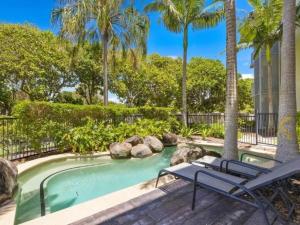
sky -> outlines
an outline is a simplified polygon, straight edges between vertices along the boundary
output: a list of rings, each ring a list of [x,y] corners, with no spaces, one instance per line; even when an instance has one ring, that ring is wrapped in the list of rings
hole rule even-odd
[[[57,30],[51,23],[50,18],[51,10],[55,7],[57,0],[11,0],[1,2],[0,11],[0,23],[29,23],[38,27],[43,30],[49,30],[53,31]],[[189,36],[188,58],[197,57],[204,57],[214,59],[218,59],[225,63],[226,28],[224,21],[214,28],[194,31],[190,29]],[[159,14],[155,13],[149,15],[151,23],[148,45],[148,54],[154,53],[158,53],[164,56],[177,57],[182,57],[182,34],[176,34],[168,31],[163,24],[159,23]],[[241,51],[238,55],[238,72],[247,77],[253,76],[253,69],[250,68],[251,58],[251,49]],[[251,11],[251,7],[246,0],[237,0],[237,13],[239,21]],[[151,0],[136,0],[137,7],[141,8]],[[115,100],[116,96],[110,95],[110,100]]]

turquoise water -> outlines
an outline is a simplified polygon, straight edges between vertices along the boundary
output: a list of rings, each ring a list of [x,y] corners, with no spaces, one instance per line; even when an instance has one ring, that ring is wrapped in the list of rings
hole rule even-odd
[[[128,187],[154,178],[157,176],[159,170],[170,166],[170,159],[173,153],[177,149],[174,147],[164,149],[163,153],[142,159],[112,160],[109,156],[101,157],[84,157],[70,158],[57,160],[40,165],[22,174],[18,179],[21,187],[17,198],[17,210],[15,223],[19,224],[35,218],[40,217],[41,213],[39,188],[43,179],[56,172],[72,168],[74,169],[58,173],[50,178],[44,183],[45,197],[46,214],[58,211],[66,208]],[[217,152],[222,153],[223,148],[205,146],[206,149]],[[86,166],[93,165],[92,167],[81,168],[73,168],[80,166]],[[248,158],[247,161],[256,162],[255,159]]]
[[[42,180],[51,174],[65,169],[92,164],[96,166],[69,170],[58,174],[50,178],[44,185],[45,194],[46,214],[54,212],[95,198],[151,179],[156,177],[159,170],[169,166],[171,156],[175,150],[173,146],[172,148],[166,148],[162,153],[143,159],[113,160],[108,157],[86,158],[70,158],[61,160],[57,160],[44,164],[38,166],[21,175],[19,179],[21,190],[18,196],[17,205],[17,210],[15,224],[19,224],[38,217],[41,215],[40,204],[40,196],[39,187]]]

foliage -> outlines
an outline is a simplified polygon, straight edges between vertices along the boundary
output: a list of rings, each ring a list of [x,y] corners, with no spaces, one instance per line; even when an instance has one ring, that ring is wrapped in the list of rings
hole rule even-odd
[[[184,137],[187,138],[191,138],[192,136],[193,135],[194,135],[196,131],[194,129],[187,126],[185,126],[183,125],[180,130],[180,134]]]
[[[29,141],[35,149],[39,149],[42,142],[48,139],[54,139],[56,143],[60,143],[62,138],[70,129],[83,126],[87,123],[87,118],[100,122],[102,122],[106,125],[116,125],[124,121],[125,118],[129,119],[135,119],[130,116],[137,114],[149,119],[163,120],[167,120],[170,118],[173,111],[171,108],[157,108],[151,107],[129,108],[118,105],[113,105],[105,107],[97,105],[79,105],[43,102],[33,102],[25,101],[17,104],[13,110],[13,115],[17,117],[18,124],[20,131],[28,136],[30,140]]]
[[[172,32],[179,33],[183,33],[183,41],[182,80],[181,90],[182,94],[182,102],[181,106],[182,112],[182,120],[185,126],[187,123],[187,94],[186,90],[187,76],[187,61],[188,39],[189,28],[195,29],[202,29],[216,26],[223,18],[224,12],[223,8],[211,7],[213,6],[217,6],[217,4],[213,4],[209,7],[205,8],[205,1],[203,0],[198,1],[194,0],[172,0],[166,1],[158,0],[154,0],[145,7],[145,11],[155,11],[161,13],[161,20],[168,30]],[[209,9],[215,9],[213,10],[207,10]]]
[[[181,67],[180,65],[181,61],[180,59],[173,59],[169,57],[164,57],[157,54],[154,54],[147,57],[145,61],[141,61],[137,68],[129,60],[118,60],[116,63],[115,69],[112,76],[112,80],[113,92],[119,96],[123,102],[130,106],[140,106],[145,105],[170,107],[174,105],[177,99],[177,94],[179,90],[178,83],[179,83]]]
[[[60,93],[59,93],[57,97],[54,102],[62,103],[66,103],[79,105],[83,105],[83,102],[84,104],[82,97],[77,94],[73,92],[64,91]]]
[[[93,44],[85,43],[77,47],[74,55],[72,61],[73,71],[76,75],[78,85],[76,87],[76,92],[83,97],[86,104],[95,104],[101,101],[100,96],[102,94],[103,82],[103,76],[101,76],[102,66],[101,67],[102,57],[101,58],[102,50],[100,44]]]
[[[189,112],[217,112],[215,111],[224,112],[225,97],[226,77],[226,70],[224,66],[220,61],[200,58],[192,58],[188,66],[188,76],[189,78],[187,84],[188,102],[188,106]]]
[[[63,37],[76,43],[80,43],[88,39],[101,44],[103,51],[103,82],[104,88],[103,92],[104,98],[104,105],[108,105],[108,59],[109,47],[112,47],[112,53],[114,54],[117,48],[121,47],[121,49],[141,49],[144,54],[146,51],[146,44],[148,36],[149,26],[148,17],[140,14],[131,3],[128,7],[123,4],[127,1],[121,0],[116,0],[104,1],[98,0],[94,1],[86,0],[60,0],[57,8],[52,11],[52,20],[60,25],[60,32]]]
[[[69,69],[69,63],[68,47],[67,43],[61,41],[50,32],[46,31],[42,31],[32,26],[26,25],[0,24],[0,79],[4,81],[11,91],[15,92],[20,90],[28,95],[31,100],[53,100],[63,87],[69,86],[73,84],[74,78]]]
[[[259,52],[263,49],[266,53],[266,58],[269,63],[271,60],[271,49],[275,42],[277,42],[280,38],[280,27],[282,18],[283,0],[273,0],[265,1],[249,0],[249,2],[254,9],[254,11],[249,15],[239,28],[240,36],[240,44],[246,44],[255,48],[254,57],[257,57]]]
[[[238,81],[238,88],[239,106],[239,111],[242,112],[253,113],[254,111],[254,100],[252,96],[252,90],[254,83],[253,84],[254,80],[252,79],[244,79],[240,78]]]
[[[99,123],[94,123],[96,122],[88,118],[88,122],[84,126],[76,127],[72,129],[67,133],[63,137],[63,147],[71,148],[73,152],[77,152],[81,154],[91,153],[97,151],[103,151],[107,150],[108,145],[114,141],[114,135],[113,130],[111,126],[106,126],[103,122]]]
[[[134,135],[138,135],[142,137],[145,137],[149,135],[155,136],[161,138],[163,134],[171,131],[171,125],[167,121],[163,121],[146,119],[139,120],[133,123],[121,123],[114,126],[110,125],[106,125],[102,122],[98,123],[88,118],[88,121],[85,125],[71,129],[68,133],[64,135],[63,142],[63,146],[67,148],[70,147],[74,152],[85,153],[90,153],[96,151],[107,151],[109,144],[117,141],[121,142],[130,137]]]

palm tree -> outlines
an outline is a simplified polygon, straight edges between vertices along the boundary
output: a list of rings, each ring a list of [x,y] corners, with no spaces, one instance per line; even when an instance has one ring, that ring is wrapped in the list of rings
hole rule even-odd
[[[124,7],[125,0],[59,0],[59,4],[58,8],[54,9],[52,13],[52,18],[54,22],[59,22],[62,36],[76,43],[80,43],[87,39],[98,40],[102,46],[103,55],[102,60],[103,66],[103,76],[104,88],[103,92],[104,98],[104,105],[108,105],[108,61],[109,49],[110,45],[115,51],[117,46],[121,46],[123,50],[127,48],[141,47],[145,49],[148,34],[149,22],[147,17],[140,14],[135,10],[132,2],[128,7]]]
[[[184,125],[187,125],[187,96],[186,92],[187,72],[187,60],[188,40],[188,36],[189,28],[191,27],[194,29],[200,29],[212,27],[217,25],[223,18],[223,10],[212,7],[217,5],[215,4],[208,8],[205,8],[204,0],[155,0],[149,4],[145,7],[145,11],[157,11],[161,13],[162,20],[167,29],[173,32],[178,33],[183,32],[183,53],[182,76],[182,121]]]
[[[267,63],[268,102],[269,113],[273,113],[273,104],[272,79],[273,81],[272,72],[272,65],[271,50],[273,46],[280,38],[280,27],[282,16],[282,0],[263,0],[259,1],[255,0],[248,0],[254,10],[244,22],[239,29],[241,36],[240,40],[240,44],[246,44],[254,48],[254,57],[257,57],[261,51],[264,51]],[[275,124],[271,117],[268,124],[270,129],[273,129]]]
[[[284,3],[283,26],[282,45],[281,76],[280,90],[279,99],[279,113],[278,136],[278,147],[277,151],[276,158],[280,160],[285,161],[292,159],[299,154],[299,146],[297,141],[296,126],[296,95],[295,76],[296,72],[295,59],[295,32],[296,8],[295,1],[291,0],[285,0]]]
[[[237,122],[238,118],[237,87],[237,57],[236,34],[236,19],[235,4],[235,0],[225,0],[226,27],[226,61],[227,77],[226,96],[225,119],[225,133],[224,152],[223,157],[226,159],[238,159],[237,140]]]

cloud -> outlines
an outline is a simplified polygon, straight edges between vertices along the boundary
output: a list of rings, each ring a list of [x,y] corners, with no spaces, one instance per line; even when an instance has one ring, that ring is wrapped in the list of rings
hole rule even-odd
[[[242,74],[242,79],[254,79],[254,75],[252,74]]]

